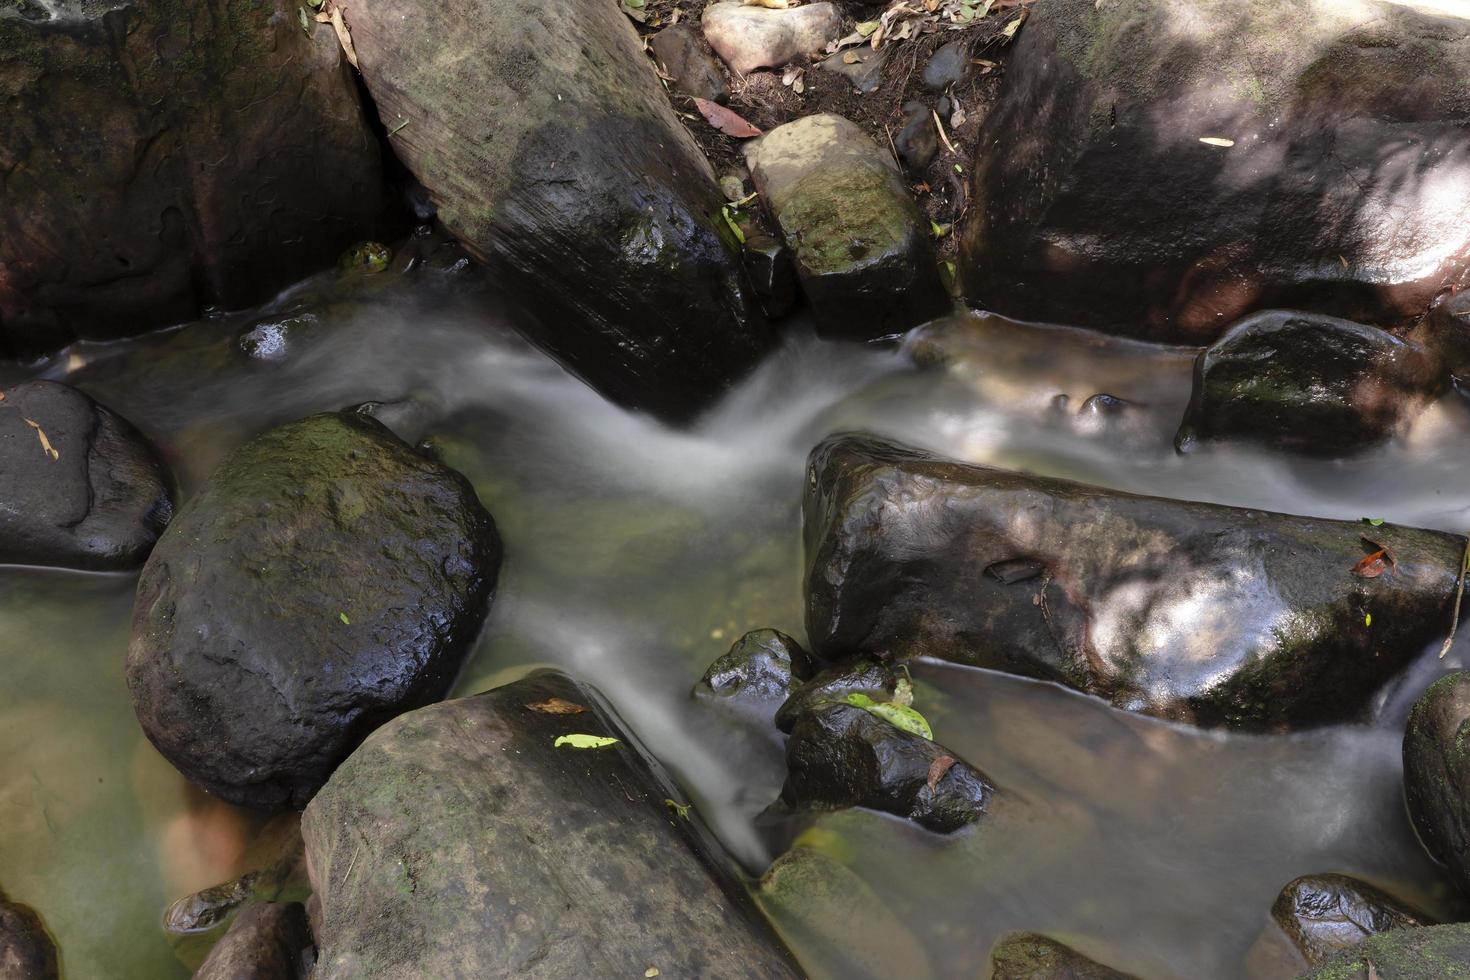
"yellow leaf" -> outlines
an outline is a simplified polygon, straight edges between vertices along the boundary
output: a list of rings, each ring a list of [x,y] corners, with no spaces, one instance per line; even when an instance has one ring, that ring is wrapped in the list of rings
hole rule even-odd
[[[1212,146],[1221,147],[1229,147],[1233,146],[1235,141],[1227,138],[1219,137],[1200,137],[1198,141]]]

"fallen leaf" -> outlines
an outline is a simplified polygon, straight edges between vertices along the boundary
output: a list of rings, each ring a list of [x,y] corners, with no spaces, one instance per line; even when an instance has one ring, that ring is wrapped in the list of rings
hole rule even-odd
[[[660,977],[660,970],[656,967],[650,967],[644,972],[644,977],[648,980],[652,980],[652,978]]]
[[[554,747],[561,747],[565,745],[575,749],[596,749],[608,747],[620,743],[617,738],[578,733],[560,736],[554,740]]]
[[[744,245],[746,240],[745,236],[731,212],[730,205],[722,206],[721,213],[727,225],[739,244]]]
[[[1391,570],[1396,570],[1397,566],[1396,558],[1390,549],[1385,545],[1365,535],[1361,535],[1361,540],[1370,547],[1382,553],[1383,557],[1387,562]]]
[[[1001,32],[1001,36],[1009,40],[1014,38],[1020,27],[1026,18],[1026,12],[1023,10],[1017,18],[1008,24]]]
[[[1235,141],[1227,138],[1219,137],[1200,137],[1199,142],[1212,146],[1228,148],[1234,145]]]
[[[348,61],[354,68],[358,68],[359,64],[350,33],[343,19],[342,8],[334,6],[331,12],[331,23],[337,35],[339,42]]]
[[[299,7],[298,10],[300,24],[305,34],[310,38],[312,31],[312,20],[305,7]]]
[[[350,620],[345,612],[339,612],[339,617],[341,622],[345,625],[350,625]]]
[[[857,53],[850,51],[842,53],[841,59],[844,64],[854,64],[859,61],[859,57]]]
[[[688,819],[688,814],[692,805],[684,804],[680,804],[671,798],[666,798],[664,802],[678,817]]]
[[[1378,518],[1368,518],[1364,517],[1362,521],[1372,526],[1377,527],[1384,525],[1384,519]]]
[[[551,697],[544,701],[524,705],[529,710],[545,714],[558,715],[568,715],[582,713],[589,710],[583,706],[558,697]]]
[[[44,431],[38,423],[28,417],[23,420],[37,432],[39,441],[44,453],[50,457],[53,461],[59,460],[59,451],[54,449]]]
[[[1381,549],[1361,558],[1352,568],[1352,573],[1364,578],[1377,578],[1386,570],[1385,556],[1386,552]]]
[[[1367,613],[1364,620],[1365,627],[1371,627],[1372,619],[1371,613]]]
[[[748,138],[762,135],[762,131],[730,109],[705,99],[695,97],[693,101],[697,109],[710,125],[727,135],[737,138]]]
[[[744,5],[762,7],[770,9],[789,9],[789,4],[788,0],[743,0]]]
[[[926,719],[916,710],[908,706],[890,703],[875,702],[867,696],[859,693],[847,695],[846,704],[860,708],[901,730],[921,737],[927,740],[933,740],[932,730]]]
[[[927,786],[931,793],[935,791],[937,784],[955,763],[955,759],[948,755],[942,755],[931,763],[928,770]]]

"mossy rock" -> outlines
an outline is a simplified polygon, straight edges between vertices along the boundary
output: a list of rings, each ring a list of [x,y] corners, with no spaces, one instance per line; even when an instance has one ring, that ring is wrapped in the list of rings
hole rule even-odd
[[[1353,948],[1338,954],[1320,968],[1304,976],[1301,980],[1372,980],[1375,976],[1381,980],[1467,980],[1470,976],[1470,924],[1452,924],[1394,931],[1374,936]]]

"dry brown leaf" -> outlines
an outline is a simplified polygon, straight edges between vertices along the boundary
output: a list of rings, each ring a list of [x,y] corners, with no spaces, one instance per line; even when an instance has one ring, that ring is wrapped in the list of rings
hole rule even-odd
[[[937,784],[955,763],[956,761],[952,756],[944,755],[937,758],[930,764],[928,772],[927,786],[931,793],[936,790]]]
[[[762,131],[733,111],[714,102],[696,97],[693,101],[697,109],[710,125],[727,135],[737,138],[748,138],[762,135]]]
[[[524,705],[529,710],[545,714],[558,715],[569,715],[582,713],[588,711],[586,707],[558,697],[551,697],[544,701]]]
[[[38,435],[39,441],[44,453],[50,457],[53,461],[59,460],[59,452],[54,449],[44,431],[38,423],[28,417],[23,420],[36,431]]]
[[[1380,549],[1359,560],[1352,568],[1352,573],[1364,578],[1377,578],[1387,569],[1385,550]]]
[[[339,42],[348,61],[354,68],[358,68],[358,61],[349,31],[343,19],[341,6],[334,6],[331,11],[330,21],[337,35]]]

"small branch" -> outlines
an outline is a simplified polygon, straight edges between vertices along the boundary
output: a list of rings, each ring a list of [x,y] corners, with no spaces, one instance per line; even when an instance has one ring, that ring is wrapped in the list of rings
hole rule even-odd
[[[1451,648],[1455,637],[1462,604],[1467,565],[1470,565],[1470,535],[1467,535],[1465,552],[1462,557],[1458,575],[1451,627],[1439,654],[1439,659],[1443,659]]]

